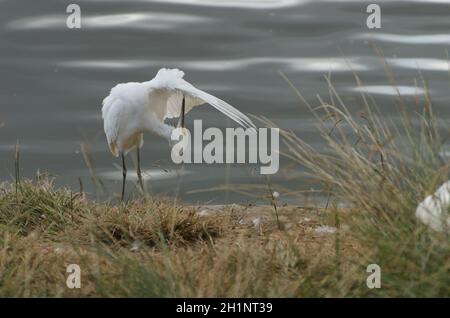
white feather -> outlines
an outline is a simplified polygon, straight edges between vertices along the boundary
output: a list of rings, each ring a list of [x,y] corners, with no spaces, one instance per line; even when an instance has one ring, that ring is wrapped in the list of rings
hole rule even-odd
[[[420,220],[425,224],[429,226],[436,231],[450,231],[450,216],[448,212],[450,207],[450,180],[439,187],[439,189],[432,195],[427,196],[424,201],[419,204],[416,210],[416,217]]]
[[[245,128],[255,128],[255,126],[248,117],[226,102],[212,95],[198,89],[183,79],[185,73],[177,69],[166,69],[162,68],[151,82],[154,89],[164,91],[168,93],[169,97],[166,104],[164,118],[168,118],[179,117],[180,113],[180,106],[184,95],[186,99],[186,112],[190,111],[195,106],[207,103],[223,113]]]
[[[148,82],[138,83],[134,82],[119,84],[112,88],[110,94],[103,100],[102,115],[104,122],[104,129],[111,152],[117,157],[121,151],[125,154],[136,147],[141,147],[143,143],[143,133],[149,131],[169,139],[174,127],[164,123],[164,119],[178,117],[180,116],[182,100],[185,96],[185,113],[189,112],[193,107],[207,103],[235,121],[245,128],[256,128],[250,119],[235,108],[222,100],[212,95],[198,89],[183,79],[185,73],[177,69],[163,69],[159,70],[155,78]]]

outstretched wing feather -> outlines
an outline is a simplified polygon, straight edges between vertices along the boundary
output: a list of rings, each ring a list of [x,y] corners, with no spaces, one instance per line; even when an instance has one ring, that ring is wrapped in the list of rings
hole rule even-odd
[[[255,128],[255,126],[251,120],[245,115],[241,112],[226,102],[210,94],[200,90],[194,87],[194,86],[183,80],[179,81],[176,88],[192,98],[203,101],[209,104],[245,128]]]
[[[245,128],[255,128],[254,124],[248,117],[232,106],[224,101],[210,94],[198,89],[183,79],[184,74],[185,73],[177,69],[161,69],[153,81],[153,87],[158,90],[163,90],[170,93],[166,104],[166,108],[164,114],[164,118],[172,118],[180,116],[181,105],[183,96],[186,98],[186,113],[190,111],[193,107],[206,103],[209,104]]]
[[[182,104],[183,93],[179,90],[173,90],[173,92],[170,96],[167,101],[167,106],[164,118],[178,118],[180,115],[181,109],[180,105]],[[185,102],[186,107],[184,112],[187,113],[194,107],[205,103],[205,102],[199,99],[189,96],[185,96]]]

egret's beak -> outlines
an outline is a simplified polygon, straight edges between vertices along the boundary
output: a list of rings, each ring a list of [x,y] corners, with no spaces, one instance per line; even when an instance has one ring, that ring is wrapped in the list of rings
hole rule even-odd
[[[185,96],[183,96],[181,111],[179,119],[177,126],[177,128],[184,128],[185,126]]]

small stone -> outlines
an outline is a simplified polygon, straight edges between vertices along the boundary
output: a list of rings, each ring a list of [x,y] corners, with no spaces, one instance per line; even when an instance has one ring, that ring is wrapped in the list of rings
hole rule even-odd
[[[291,223],[287,223],[284,225],[284,229],[286,230],[290,230],[288,229],[292,228],[293,224]]]
[[[130,249],[130,251],[135,252],[136,252],[141,248],[142,244],[142,243],[138,241],[134,241],[131,246]]]
[[[258,217],[254,219],[253,218],[252,222],[255,227],[259,227],[261,225],[262,221],[261,217]]]
[[[58,247],[54,249],[54,252],[57,254],[62,254],[64,250],[62,247]]]
[[[337,230],[337,228],[328,226],[320,226],[316,228],[313,230],[317,233],[324,234],[332,234],[336,232]]]

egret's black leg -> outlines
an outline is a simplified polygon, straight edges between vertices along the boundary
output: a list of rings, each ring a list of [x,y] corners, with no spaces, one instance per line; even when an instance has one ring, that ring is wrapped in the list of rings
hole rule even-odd
[[[181,109],[179,121],[177,127],[185,128],[185,96],[183,96]]]
[[[125,184],[126,180],[127,170],[125,162],[125,157],[123,152],[121,153],[122,161],[122,172],[123,178],[122,187],[122,191],[121,200],[124,201],[125,189]]]
[[[181,115],[181,127],[184,128],[185,128],[185,96],[183,96],[182,104]]]
[[[144,184],[143,182],[141,169],[140,162],[140,149],[141,148],[137,147],[137,174],[140,187],[142,191],[143,194],[144,192]]]

